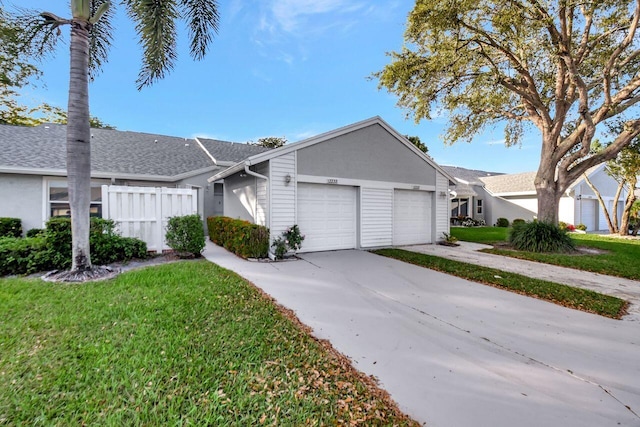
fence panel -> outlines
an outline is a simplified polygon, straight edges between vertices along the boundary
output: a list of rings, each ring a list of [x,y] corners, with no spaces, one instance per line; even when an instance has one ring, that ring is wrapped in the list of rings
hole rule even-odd
[[[165,242],[166,225],[170,217],[194,214],[198,212],[197,190],[191,189],[148,187],[110,186],[102,185],[103,217],[115,221],[122,236],[138,238],[146,242],[149,251],[161,252],[169,248]]]

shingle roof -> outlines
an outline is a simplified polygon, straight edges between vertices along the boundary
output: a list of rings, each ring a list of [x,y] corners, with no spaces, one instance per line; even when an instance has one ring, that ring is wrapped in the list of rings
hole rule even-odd
[[[444,170],[456,179],[456,185],[455,190],[458,196],[476,196],[477,194],[472,187],[474,185],[484,186],[484,183],[480,181],[480,177],[484,177],[498,175],[502,175],[501,173],[495,172],[490,172],[479,170],[475,170],[452,166],[441,166]]]
[[[490,192],[494,194],[513,193],[532,192],[536,191],[534,183],[536,172],[529,172],[480,178],[485,185],[485,188]]]
[[[476,170],[453,166],[441,166],[444,170],[455,178],[458,178],[469,183],[473,185],[482,185],[482,181],[481,183],[478,178],[499,175],[504,175],[503,173],[495,172],[491,172],[480,170]]]
[[[172,177],[214,167],[214,163],[206,154],[195,140],[169,136],[135,132],[101,129],[92,129],[91,150],[92,172],[100,172],[118,175],[139,175]],[[66,170],[66,125],[46,124],[32,127],[0,125],[0,167],[34,169]],[[266,148],[226,142],[208,140],[211,153],[217,161],[235,162],[256,153],[264,151]]]
[[[211,139],[201,138],[198,137],[198,139],[217,161],[227,161],[235,163],[242,161],[251,156],[270,150],[270,148],[242,143],[236,143]]]

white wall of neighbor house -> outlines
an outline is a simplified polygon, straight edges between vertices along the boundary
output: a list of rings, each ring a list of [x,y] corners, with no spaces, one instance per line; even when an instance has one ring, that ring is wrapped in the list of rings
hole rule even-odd
[[[32,175],[0,174],[0,197],[3,201],[0,205],[0,217],[4,217],[21,218],[23,230],[25,232],[33,228],[42,228],[44,224],[42,215],[43,207],[43,199],[42,195],[43,189],[42,180],[41,176]]]
[[[570,224],[576,224],[581,222],[580,220],[581,214],[580,203],[572,197],[565,196],[560,198],[558,214],[558,220]]]
[[[511,222],[515,219],[523,219],[526,221],[532,221],[537,215],[537,200],[536,196],[512,198],[491,196],[484,199],[487,210],[487,216],[485,220],[488,225],[494,225],[498,218],[506,218]]]
[[[269,207],[268,193],[269,189],[268,180],[266,179],[257,178],[256,189],[256,224],[268,226],[269,216],[268,217]],[[261,175],[269,177],[269,162],[267,161],[255,166],[254,171]]]

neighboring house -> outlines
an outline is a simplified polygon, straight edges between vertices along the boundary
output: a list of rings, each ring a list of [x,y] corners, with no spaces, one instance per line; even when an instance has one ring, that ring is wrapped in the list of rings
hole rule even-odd
[[[449,232],[449,185],[453,183],[453,178],[410,142],[378,117],[366,120],[270,151],[252,156],[226,170],[212,176],[209,181],[214,183],[224,181],[224,215],[268,226],[272,239],[296,223],[305,237],[302,247],[303,252],[343,249],[431,243],[441,240],[444,232]]]
[[[480,220],[479,206],[482,215],[487,224],[495,224],[498,218],[531,220],[537,217],[537,197],[534,183],[536,172],[529,172],[514,174],[500,174],[469,170],[461,168],[443,167],[455,177],[458,184],[455,189],[457,198],[463,198],[468,206],[474,206],[473,212],[466,214]],[[585,224],[588,231],[608,230],[606,219],[595,194],[588,185],[583,176],[568,188],[559,205],[559,220],[571,224]],[[611,212],[618,183],[605,172],[605,163],[587,170],[587,175],[592,183],[600,192],[610,213]],[[620,218],[627,191],[623,191],[618,201],[618,215]],[[452,210],[456,204],[452,203]],[[464,185],[468,184],[469,189]]]
[[[491,225],[490,215],[487,211],[490,207],[486,205],[487,195],[483,188],[484,184],[479,178],[491,176],[501,175],[501,173],[467,169],[453,166],[441,166],[445,171],[455,179],[455,188],[452,194],[450,215],[452,223],[456,224],[458,218],[463,218],[470,217],[477,220],[483,220]]]
[[[100,186],[104,184],[192,188],[198,191],[199,213],[204,217],[222,213],[222,188],[208,183],[207,178],[246,157],[268,150],[262,147],[204,139],[189,139],[143,133],[101,129],[92,129],[91,151],[92,175],[92,194],[91,215],[102,216],[102,204]],[[0,196],[4,201],[0,209],[0,217],[17,217],[22,219],[24,230],[42,227],[51,216],[68,216],[69,210],[66,177],[66,125],[44,124],[34,127],[0,125]]]

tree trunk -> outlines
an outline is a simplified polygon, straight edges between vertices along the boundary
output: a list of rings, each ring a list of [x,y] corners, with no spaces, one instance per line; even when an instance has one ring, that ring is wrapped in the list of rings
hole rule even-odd
[[[67,141],[67,171],[72,230],[72,271],[83,271],[91,269],[89,239],[91,193],[90,188],[91,171],[90,150],[91,129],[89,120],[88,79],[89,44],[89,22],[74,19],[71,25],[70,56],[70,74],[68,108]]]
[[[547,165],[547,162],[542,161],[535,179],[535,184],[538,201],[538,220],[540,221],[557,225],[559,213],[559,200],[563,193],[562,191],[559,191],[555,178],[555,170]]]
[[[628,180],[628,187],[629,189],[628,194],[623,212],[622,218],[619,230],[619,234],[622,236],[627,236],[629,233],[629,225],[631,213],[632,208],[636,200],[636,198],[634,190],[637,183],[637,179],[635,177]]]
[[[591,182],[585,172],[584,177],[585,181],[595,194],[597,198],[604,213],[606,219],[610,234],[613,234],[617,232],[617,217],[615,227],[611,220],[611,216],[609,213],[605,203],[599,191]],[[617,200],[614,206],[614,215],[618,215],[616,213]]]

